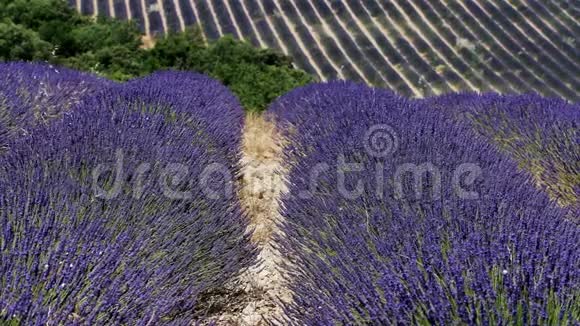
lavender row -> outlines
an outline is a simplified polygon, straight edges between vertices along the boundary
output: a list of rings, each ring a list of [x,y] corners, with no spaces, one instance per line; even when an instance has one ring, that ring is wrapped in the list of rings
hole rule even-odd
[[[184,325],[203,317],[207,310],[206,294],[217,291],[254,261],[255,251],[246,234],[247,220],[235,198],[233,179],[239,168],[232,160],[241,138],[235,127],[241,128],[241,109],[233,96],[222,86],[204,76],[166,72],[106,90],[83,100],[59,119],[32,128],[26,134],[6,140],[10,150],[0,157],[0,284],[0,321],[28,324],[152,324],[167,323]],[[220,167],[212,175],[207,172],[210,166]]]
[[[494,143],[518,162],[521,167],[533,174],[538,185],[544,189],[561,204],[577,206],[580,195],[580,166],[576,163],[580,161],[580,106],[560,99],[549,99],[534,95],[512,95],[459,93],[446,95],[425,100],[425,105],[429,105],[450,115],[455,122],[467,124],[485,138]]]
[[[0,63],[0,151],[4,148],[9,137],[28,134],[30,128],[58,117],[64,112],[69,110],[76,105],[84,98],[114,85],[111,81],[88,74],[79,72],[65,68],[42,64],[35,64],[19,62]]]
[[[215,80],[200,74],[195,73],[172,71],[161,71],[146,77],[135,79],[123,85],[123,92],[133,99],[133,109],[142,112],[156,113],[163,114],[168,120],[181,122],[190,128],[205,131],[198,133],[199,137],[191,139],[194,142],[203,142],[208,150],[227,156],[229,166],[237,168],[241,146],[241,136],[244,118],[244,112],[238,99],[225,87]]]
[[[282,200],[285,237],[277,240],[284,254],[295,264],[290,265],[295,302],[286,311],[297,324],[513,324],[577,323],[580,280],[580,227],[565,217],[573,212],[558,206],[543,192],[535,188],[534,181],[529,174],[521,171],[512,159],[466,124],[459,123],[439,109],[399,97],[387,91],[350,83],[337,82],[309,86],[295,90],[279,99],[269,111],[290,141],[286,159],[290,167],[289,192]]]

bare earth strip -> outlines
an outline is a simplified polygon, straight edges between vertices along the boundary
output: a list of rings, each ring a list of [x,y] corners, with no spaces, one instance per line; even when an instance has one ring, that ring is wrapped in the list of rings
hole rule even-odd
[[[273,236],[281,233],[277,225],[281,218],[279,211],[279,199],[281,194],[287,190],[284,178],[285,173],[281,160],[284,143],[277,133],[274,124],[265,120],[263,116],[249,114],[246,119],[243,142],[242,173],[240,199],[243,207],[249,215],[251,223],[252,239],[259,248],[259,255],[257,263],[244,272],[240,279],[235,282],[236,288],[228,290],[229,294],[238,298],[234,304],[224,308],[213,320],[219,325],[255,325],[288,324],[282,306],[292,302],[292,294],[288,289],[284,272],[278,267],[282,261],[281,255],[273,246]]]

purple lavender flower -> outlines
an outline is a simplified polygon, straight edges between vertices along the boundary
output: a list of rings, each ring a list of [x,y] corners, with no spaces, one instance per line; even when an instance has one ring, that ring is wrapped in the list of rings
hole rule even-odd
[[[564,205],[578,205],[580,182],[577,177],[580,173],[580,167],[577,163],[580,159],[580,107],[578,103],[570,103],[564,100],[543,98],[535,94],[521,95],[502,95],[491,93],[482,94],[460,93],[441,96],[424,100],[425,104],[432,106],[450,115],[457,122],[470,124],[479,134],[492,141],[517,161],[519,165],[531,173],[540,187],[546,190],[552,198]]]
[[[514,161],[466,124],[457,123],[439,110],[385,91],[351,83],[334,82],[299,88],[279,99],[269,111],[292,143],[286,153],[289,166],[289,192],[282,201],[285,237],[277,240],[288,259],[292,259],[294,304],[286,309],[297,324],[319,325],[334,324],[535,324],[577,322],[580,281],[580,227],[564,217],[577,213],[557,206],[542,192],[536,189],[530,176],[520,170]],[[386,126],[391,138],[386,144],[390,150],[378,154],[369,150],[369,131],[377,126]],[[345,175],[338,172],[345,170],[342,160],[357,167]],[[312,171],[323,163],[328,166],[313,177]],[[365,190],[357,196],[344,193],[358,188]]]
[[[244,116],[244,112],[238,99],[224,86],[219,82],[206,76],[195,73],[172,71],[161,71],[146,77],[133,80],[124,85],[124,92],[130,97],[138,97],[141,103],[147,103],[147,107],[138,104],[136,108],[146,112],[155,107],[171,119],[180,121],[190,125],[203,125],[208,135],[207,141],[221,149],[227,149],[228,154],[233,157],[232,162],[238,162],[240,150],[240,135],[242,131]],[[150,105],[155,102],[155,106]]]
[[[234,186],[231,176],[236,175],[238,167],[230,163],[230,153],[240,141],[240,134],[229,133],[231,139],[206,142],[219,134],[220,119],[208,120],[205,115],[218,114],[207,109],[241,111],[240,107],[221,107],[235,104],[223,87],[202,76],[191,78],[184,74],[177,76],[192,93],[189,102],[178,99],[178,94],[187,92],[175,82],[167,89],[154,87],[138,90],[135,83],[113,88],[83,100],[75,107],[50,124],[37,126],[25,135],[8,141],[11,150],[0,157],[0,281],[0,321],[16,321],[27,324],[175,324],[184,325],[205,314],[198,309],[201,294],[224,285],[254,261],[255,253],[246,233],[247,221],[234,195],[209,196],[207,189],[221,190]],[[206,167],[218,164],[225,173],[203,179]],[[176,113],[187,113],[188,119],[175,119],[164,110]],[[202,106],[213,95],[217,97],[213,106]],[[151,109],[139,112],[138,107]],[[163,75],[168,82],[171,75]],[[223,131],[222,138],[230,132]]]
[[[56,118],[76,105],[86,96],[90,96],[108,87],[112,87],[114,83],[103,78],[52,65],[19,62],[0,63],[0,151],[4,147],[8,138],[17,135],[25,135],[31,128],[40,123],[45,123],[52,119]]]

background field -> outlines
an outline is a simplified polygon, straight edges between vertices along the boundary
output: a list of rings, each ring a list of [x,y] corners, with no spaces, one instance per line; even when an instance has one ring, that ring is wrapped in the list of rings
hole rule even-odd
[[[181,30],[192,25],[200,25],[205,39],[216,39],[226,34],[249,41],[256,46],[273,48],[293,57],[298,67],[324,80],[347,79],[390,88],[404,95],[418,97],[462,90],[470,90],[524,93],[534,91],[547,96],[555,96],[577,101],[579,97],[580,81],[578,39],[580,32],[578,5],[571,1],[531,1],[512,0],[506,1],[386,0],[315,0],[117,0],[69,0],[82,14],[111,16],[138,21],[143,32],[150,36]]]

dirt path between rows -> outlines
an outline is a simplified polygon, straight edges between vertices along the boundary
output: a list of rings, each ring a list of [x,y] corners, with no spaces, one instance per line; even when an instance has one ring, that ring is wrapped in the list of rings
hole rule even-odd
[[[247,326],[288,324],[283,312],[282,305],[292,302],[292,294],[287,288],[283,272],[278,266],[282,257],[272,245],[274,235],[281,232],[276,224],[281,218],[279,211],[279,199],[281,194],[287,190],[284,178],[285,173],[282,163],[283,142],[277,133],[274,125],[259,115],[247,115],[243,138],[242,179],[242,185],[240,195],[241,204],[250,217],[251,223],[250,227],[253,231],[252,238],[259,248],[258,262],[243,274],[238,283],[238,296],[243,298],[238,303],[234,311],[226,312],[217,318],[217,325],[240,325]]]

